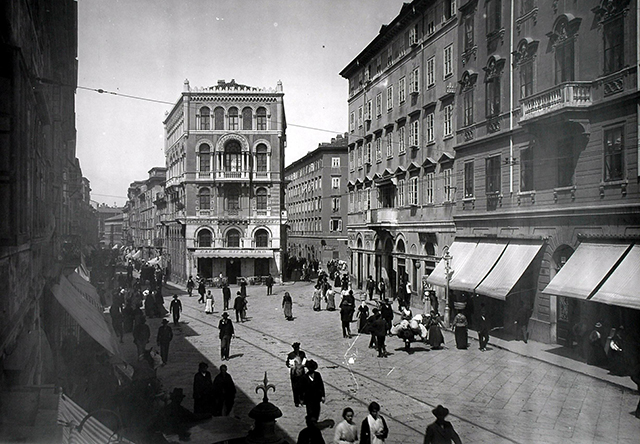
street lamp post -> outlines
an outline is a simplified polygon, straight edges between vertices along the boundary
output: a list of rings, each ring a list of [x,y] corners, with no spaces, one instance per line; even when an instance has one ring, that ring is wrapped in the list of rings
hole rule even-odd
[[[444,317],[445,327],[449,329],[450,321],[449,293],[449,285],[453,272],[451,268],[451,261],[454,257],[450,255],[448,246],[443,246],[443,254],[442,258],[445,262],[445,276],[446,280],[445,295],[445,300]]]

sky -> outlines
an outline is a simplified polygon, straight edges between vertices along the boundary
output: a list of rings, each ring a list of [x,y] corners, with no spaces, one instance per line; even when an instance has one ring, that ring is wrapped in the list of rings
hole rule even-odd
[[[163,121],[166,113],[180,97],[185,79],[194,87],[214,86],[221,79],[255,87],[275,87],[279,80],[283,82],[285,111],[288,125],[285,161],[288,165],[348,128],[348,82],[338,74],[376,37],[382,25],[390,22],[400,11],[403,0],[78,0],[78,87],[76,98],[77,154],[85,177],[91,181],[92,200],[111,205],[124,205],[129,184],[136,180],[145,180],[151,167],[165,166]]]

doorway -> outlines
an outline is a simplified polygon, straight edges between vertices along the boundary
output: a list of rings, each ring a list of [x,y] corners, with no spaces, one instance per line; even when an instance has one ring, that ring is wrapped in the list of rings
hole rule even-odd
[[[197,267],[197,271],[200,276],[206,279],[213,278],[213,258],[198,258]]]
[[[236,259],[228,259],[226,263],[226,275],[228,279],[228,284],[237,284],[237,279],[241,274],[241,261]]]

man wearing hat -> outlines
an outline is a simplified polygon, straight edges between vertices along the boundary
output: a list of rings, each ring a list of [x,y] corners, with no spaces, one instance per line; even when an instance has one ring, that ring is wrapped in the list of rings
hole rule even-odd
[[[325,389],[322,377],[317,371],[318,365],[314,360],[308,360],[306,363],[307,373],[302,378],[302,386],[303,400],[306,407],[307,416],[315,418],[319,418],[320,416],[321,403],[324,403],[325,399]]]
[[[170,395],[170,403],[160,409],[153,424],[153,429],[161,431],[168,434],[177,434],[181,442],[188,439],[191,433],[187,431],[191,424],[200,418],[180,404],[185,397],[182,388],[174,388]]]
[[[158,330],[157,339],[157,344],[160,348],[160,352],[163,363],[165,366],[168,360],[169,345],[173,337],[173,333],[171,327],[167,324],[169,323],[167,319],[162,319],[162,323]]]
[[[457,444],[461,444],[462,442],[459,436],[455,431],[451,423],[445,420],[446,416],[449,414],[449,410],[441,405],[438,405],[432,412],[436,418],[436,421],[427,427],[424,440],[424,444],[449,444],[453,443]]]
[[[221,320],[220,319],[218,327],[219,329],[219,337],[221,341],[221,358],[224,362],[224,360],[229,360],[229,355],[231,338],[234,336],[234,328],[232,323],[227,312],[223,312]]]
[[[305,352],[300,349],[300,343],[295,341],[292,345],[293,351],[287,355],[286,365],[290,370],[290,377],[295,407],[297,407],[301,404],[302,389],[301,385],[302,383],[302,379],[305,374],[306,355]]]

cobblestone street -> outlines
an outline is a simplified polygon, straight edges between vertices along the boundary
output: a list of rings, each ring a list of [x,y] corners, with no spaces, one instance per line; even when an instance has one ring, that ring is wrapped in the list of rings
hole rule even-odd
[[[338,422],[343,408],[350,405],[355,411],[358,424],[364,419],[369,401],[379,402],[390,429],[388,443],[422,443],[425,427],[434,420],[431,411],[438,403],[450,409],[450,420],[465,443],[636,443],[640,424],[633,414],[638,398],[637,392],[571,370],[513,353],[490,344],[488,352],[481,352],[473,339],[469,350],[456,350],[451,332],[445,332],[446,349],[433,351],[423,344],[414,344],[412,354],[405,353],[401,339],[391,337],[387,339],[388,359],[377,358],[375,351],[368,348],[369,336],[342,338],[338,312],[314,312],[311,308],[312,283],[275,285],[273,295],[267,296],[264,286],[248,286],[248,323],[234,323],[236,336],[231,345],[231,359],[227,364],[239,390],[233,415],[244,421],[251,422],[247,415],[251,408],[262,400],[263,393],[255,390],[267,370],[269,382],[277,387],[276,393],[269,391],[269,399],[284,412],[277,424],[293,443],[304,426],[305,409],[294,407],[285,359],[294,341],[299,341],[308,358],[316,359],[327,390],[326,402],[322,407],[321,419],[330,418]],[[200,361],[209,360],[213,377],[221,363],[217,326],[221,313],[222,299],[220,290],[214,288],[215,312],[207,316],[195,296],[191,298],[179,291],[184,307],[181,326],[175,329],[168,365],[157,370],[166,390],[182,386],[188,396],[186,404],[190,408],[192,378]],[[285,321],[280,304],[285,290],[289,291],[294,301],[294,321]],[[325,442],[333,442],[333,429],[324,430]],[[135,353],[131,339],[126,338],[127,354]],[[173,291],[165,291],[166,306]],[[158,319],[153,319],[152,331],[157,331]]]

